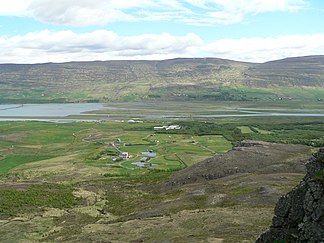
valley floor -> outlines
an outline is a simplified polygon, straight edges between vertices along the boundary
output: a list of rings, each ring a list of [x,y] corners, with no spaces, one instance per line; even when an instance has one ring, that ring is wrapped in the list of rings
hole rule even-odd
[[[271,118],[259,117],[247,118],[191,119],[184,120],[151,119],[140,122],[75,122],[61,123],[10,121],[0,123],[0,242],[208,242],[252,242],[270,225],[274,206],[278,198],[296,185],[305,173],[304,164],[311,153],[324,144],[324,123],[320,117],[302,117],[298,119],[291,117]],[[177,124],[181,129],[153,129]]]

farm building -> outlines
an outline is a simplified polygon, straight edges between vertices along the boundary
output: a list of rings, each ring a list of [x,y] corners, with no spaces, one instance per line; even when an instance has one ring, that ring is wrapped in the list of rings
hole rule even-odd
[[[129,153],[127,152],[122,152],[122,154],[121,155],[123,159],[125,159],[129,158]]]
[[[167,127],[166,130],[178,130],[182,128],[178,125],[171,125]]]
[[[178,130],[182,128],[178,125],[171,125],[169,126],[161,126],[163,127],[160,126],[154,127],[154,130],[164,130],[162,129],[169,130]]]

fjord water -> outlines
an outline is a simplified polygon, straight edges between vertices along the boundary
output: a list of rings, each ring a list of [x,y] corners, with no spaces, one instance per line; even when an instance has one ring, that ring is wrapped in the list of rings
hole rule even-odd
[[[135,116],[142,119],[146,119],[181,118],[185,119],[190,117],[193,118],[213,118],[236,117],[266,117],[270,116],[275,117],[283,116],[290,117],[324,117],[324,110],[320,109],[274,109],[260,108],[256,109],[250,108],[239,108],[217,109],[207,114],[195,114],[195,110],[185,114],[175,114],[173,109],[172,113],[168,110],[153,105],[149,105],[144,108],[143,106],[135,108],[133,103],[129,104],[125,103],[123,107],[117,107],[113,104],[89,103],[63,103],[59,104],[23,104],[25,105],[14,104],[0,105],[0,121],[11,120],[28,120],[49,121],[53,121],[53,119],[60,119],[58,121],[70,120],[77,121],[94,121],[103,119],[104,117],[106,121],[108,117],[112,118],[116,116],[123,117],[126,119],[135,115],[127,112],[127,111],[136,110],[140,111]],[[107,112],[104,114],[95,113],[100,110],[110,111],[117,110],[124,111],[121,113],[115,114]],[[68,116],[78,116],[78,119],[72,119]],[[149,113],[145,112],[147,110],[154,111]],[[83,118],[79,119],[81,115]],[[87,117],[88,115],[92,118]],[[91,113],[86,113],[91,111]]]
[[[79,115],[84,112],[88,111],[99,110],[103,108],[103,105],[99,103],[67,103],[63,104],[33,104],[15,105],[17,104],[9,105],[0,105],[0,117],[63,117],[71,115]]]

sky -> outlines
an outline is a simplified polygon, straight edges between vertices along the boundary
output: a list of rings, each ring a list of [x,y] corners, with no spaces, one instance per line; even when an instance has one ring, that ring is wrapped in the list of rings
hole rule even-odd
[[[249,62],[263,62],[290,57],[313,55],[324,55],[324,0],[0,0],[0,63],[35,63],[104,60],[159,60],[183,57],[188,58],[214,57]]]

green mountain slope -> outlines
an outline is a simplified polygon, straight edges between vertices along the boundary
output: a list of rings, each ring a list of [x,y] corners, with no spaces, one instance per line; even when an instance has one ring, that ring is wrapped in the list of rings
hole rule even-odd
[[[287,98],[292,99],[306,98],[312,100],[320,100],[324,92],[324,56],[312,56],[308,57],[291,58],[260,64],[240,62],[228,60],[212,58],[177,59],[158,61],[107,61],[35,64],[0,64],[0,103],[55,102],[88,102],[121,100],[125,101],[138,100],[234,100],[242,101],[247,100],[270,100]]]
[[[255,65],[247,70],[246,74],[245,79],[246,84],[256,87],[292,86],[303,87],[303,86],[310,87],[324,87],[324,56],[308,56],[306,57],[288,58],[276,61],[268,62],[263,64]]]

